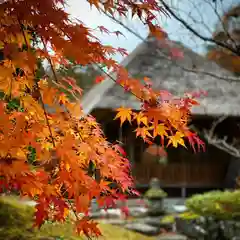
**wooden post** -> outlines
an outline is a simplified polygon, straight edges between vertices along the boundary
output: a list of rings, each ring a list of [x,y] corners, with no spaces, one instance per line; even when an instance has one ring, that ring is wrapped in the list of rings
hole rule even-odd
[[[185,199],[186,197],[186,188],[187,187],[183,186],[181,188],[181,197]]]
[[[129,144],[129,155],[131,166],[133,166],[135,159],[135,143],[134,139],[133,142],[131,137],[131,142]]]
[[[123,136],[122,132],[122,128],[120,125],[119,130],[118,137],[120,142],[123,143]]]

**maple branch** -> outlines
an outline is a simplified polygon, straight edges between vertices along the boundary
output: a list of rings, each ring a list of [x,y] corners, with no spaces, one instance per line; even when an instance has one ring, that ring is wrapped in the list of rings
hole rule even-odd
[[[40,89],[37,81],[35,81],[36,86],[39,93],[39,97],[44,113],[44,114],[46,121],[50,134],[50,136],[52,140],[53,147],[56,148],[56,146],[52,131],[48,118],[48,116],[46,110],[41,93],[40,94]],[[72,204],[70,201],[70,200],[67,199],[68,205],[69,203],[70,208],[74,214],[77,220],[79,220],[79,217]],[[54,69],[53,66],[51,59],[48,56],[48,60],[52,69],[54,76],[56,82],[58,83],[58,80]],[[28,50],[29,48],[25,34],[22,28],[22,26],[20,20],[18,20],[20,25],[21,29],[25,42]],[[44,46],[45,51],[47,52],[47,50],[46,45],[41,35],[41,39]],[[79,135],[82,140],[82,138],[80,132],[79,131]],[[69,110],[68,112],[71,118],[71,116]],[[60,195],[59,197],[61,197]]]
[[[68,198],[67,201],[76,218],[76,220],[79,220],[79,217],[72,204],[70,200]]]
[[[213,122],[213,123],[208,135],[210,139],[211,138],[214,136],[214,132],[218,124],[219,124],[228,118],[227,117],[227,116],[224,115],[217,120],[218,121]]]
[[[37,88],[38,94],[39,92],[39,97],[44,113],[44,114],[48,128],[49,129],[50,137],[52,140],[53,147],[55,148],[56,146],[55,142],[51,128],[48,118],[46,110],[42,97],[38,83],[35,78],[35,84]],[[25,33],[23,27],[21,23],[21,21],[18,17],[18,23],[19,23],[22,34],[23,35],[27,50],[29,50],[30,47],[29,47]],[[34,75],[34,70],[32,70],[32,74]]]
[[[223,81],[230,82],[239,82],[240,80],[240,78],[239,77],[225,76],[223,74],[219,75],[213,72],[204,71],[202,70],[198,70],[193,68],[189,68],[182,66],[179,64],[166,54],[159,49],[161,48],[157,48],[157,53],[162,57],[173,64],[181,69],[186,72],[189,72],[197,74],[203,74]],[[113,16],[107,13],[102,9],[101,10],[103,13],[105,15],[117,23],[131,33],[142,41],[147,44],[153,44],[149,42],[143,37],[134,31],[119,20],[117,19]]]
[[[109,78],[125,90],[126,90],[121,84],[117,83],[117,82],[114,77],[110,76],[112,75],[110,74],[103,69],[97,64],[96,65],[99,69],[101,71]],[[132,92],[130,91],[126,91],[129,93],[133,95],[138,99],[141,101],[142,101],[144,100]]]
[[[210,130],[208,132],[205,128],[203,131],[204,136],[208,143],[216,147],[217,148],[222,150],[226,152],[232,156],[239,158],[240,156],[240,147],[236,140],[234,140],[230,143],[227,142],[227,136],[225,136],[221,139],[215,135],[214,136],[214,132],[218,124],[219,124],[228,118],[226,117],[228,116],[223,116],[213,123]]]
[[[234,53],[239,56],[240,56],[240,52],[239,50],[232,47],[227,44],[224,44],[223,42],[216,40],[213,39],[208,37],[203,36],[197,31],[193,28],[183,19],[177,16],[174,12],[166,2],[162,0],[159,0],[167,11],[168,11],[170,15],[178,21],[188,30],[198,37],[202,40],[206,42],[214,43],[215,44],[219,46],[229,50],[233,53]]]
[[[50,57],[48,56],[47,55],[47,59],[50,65],[51,69],[52,70],[55,82],[58,83],[59,82],[57,76],[55,69],[54,69],[52,61]],[[41,40],[43,44],[45,52],[48,53],[48,51],[46,45],[46,44],[42,36],[41,35]]]
[[[223,28],[224,32],[228,38],[234,45],[234,46],[237,50],[237,42],[234,40],[226,27],[222,18],[218,12],[217,9],[217,2],[215,2],[215,6],[213,8],[213,5],[211,3],[207,2],[214,11],[218,19],[221,24],[222,28]]]
[[[48,128],[50,133],[50,137],[52,141],[53,147],[56,148],[56,146],[52,131],[49,121],[45,106],[45,105],[43,101],[42,95],[40,94],[40,100],[44,113],[44,114]],[[40,93],[40,91],[38,83],[36,84],[38,85],[36,85],[39,92]]]

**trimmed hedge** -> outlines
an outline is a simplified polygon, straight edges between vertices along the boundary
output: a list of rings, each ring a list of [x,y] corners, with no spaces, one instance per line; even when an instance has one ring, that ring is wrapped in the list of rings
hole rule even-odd
[[[212,217],[218,219],[223,219],[221,220],[228,219],[232,220],[235,219],[240,219],[240,190],[236,190],[234,191],[213,191],[202,194],[195,195],[187,200],[186,203],[187,208],[191,211],[199,215],[208,217]]]

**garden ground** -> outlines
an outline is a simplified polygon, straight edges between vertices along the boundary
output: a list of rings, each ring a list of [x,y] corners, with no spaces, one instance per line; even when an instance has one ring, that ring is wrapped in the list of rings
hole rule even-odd
[[[74,234],[73,227],[71,223],[67,222],[63,224],[56,224],[48,223],[44,224],[40,230],[32,230],[33,220],[32,222],[33,207],[25,205],[20,203],[19,200],[14,197],[0,197],[0,239],[6,239],[11,240],[15,239],[24,240],[31,240],[35,239],[48,240],[84,240],[88,238],[83,237],[79,237]],[[124,240],[122,239],[131,240],[135,240],[139,239],[144,240],[152,240],[157,238],[146,237],[140,234],[129,231],[120,227],[115,226],[107,224],[100,224],[100,228],[102,231],[103,237],[98,238],[101,240]]]

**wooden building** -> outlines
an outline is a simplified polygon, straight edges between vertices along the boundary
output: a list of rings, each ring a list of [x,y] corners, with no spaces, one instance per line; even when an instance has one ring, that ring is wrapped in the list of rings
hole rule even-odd
[[[130,107],[138,111],[140,108],[140,102],[132,95],[127,93],[110,79],[106,80],[92,88],[83,98],[82,104],[85,112],[93,114],[102,125],[109,141],[114,141],[118,140],[122,142],[132,164],[132,171],[137,186],[146,187],[152,177],[160,178],[161,186],[171,195],[185,196],[189,194],[209,189],[222,188],[231,156],[224,152],[208,144],[205,152],[194,153],[190,147],[188,150],[181,148],[168,148],[168,164],[161,164],[156,160],[156,156],[151,156],[145,152],[146,146],[142,140],[135,137],[134,127],[127,123],[121,128],[119,122],[113,119],[115,114],[114,110],[120,106]],[[132,75],[145,76],[151,78],[153,82],[153,88],[158,89],[165,89],[176,95],[180,96],[185,92],[202,90],[207,91],[208,95],[200,100],[201,105],[193,109],[193,115],[192,124],[201,130],[210,128],[213,120],[226,113],[229,117],[216,128],[216,131],[220,137],[226,135],[230,138],[240,134],[236,123],[238,122],[240,114],[240,82],[234,81],[226,81],[221,78],[231,78],[231,74],[221,68],[214,63],[199,55],[177,42],[173,42],[169,40],[169,47],[161,46],[162,43],[152,37],[148,37],[145,41],[138,46],[122,63],[129,71]],[[171,49],[178,49],[183,52],[183,58],[177,58],[173,59],[171,56]],[[218,78],[211,76],[211,73],[220,77]]]

